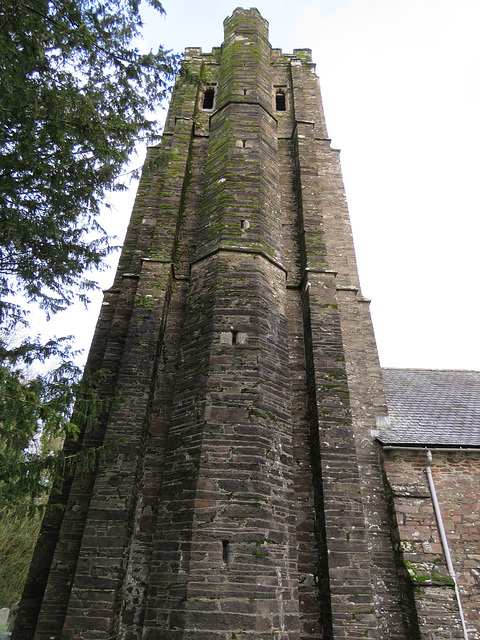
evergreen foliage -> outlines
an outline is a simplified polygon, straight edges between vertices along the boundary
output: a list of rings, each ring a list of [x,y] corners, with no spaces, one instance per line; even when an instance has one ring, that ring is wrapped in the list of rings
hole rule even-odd
[[[29,337],[12,350],[6,338],[21,325],[28,328],[27,303],[34,302],[49,313],[61,310],[78,297],[85,299],[86,291],[96,285],[86,275],[87,269],[98,266],[110,250],[109,239],[97,220],[107,190],[124,188],[118,179],[139,138],[157,134],[157,124],[151,113],[166,95],[169,81],[177,70],[178,58],[160,47],[157,53],[141,54],[135,44],[142,27],[138,0],[8,0],[0,4],[0,451],[0,476],[16,477],[11,464],[38,463],[39,469],[49,467],[53,456],[50,443],[76,431],[68,418],[80,375],[64,342],[49,342],[46,346]],[[25,379],[25,370],[34,362],[44,362],[54,355],[61,363],[51,374]],[[147,0],[161,15],[164,11],[158,0]],[[31,449],[32,437],[38,445],[35,452]]]
[[[42,343],[33,337],[28,322],[28,303],[35,303],[49,315],[65,308],[76,299],[86,301],[88,290],[96,287],[87,270],[99,267],[111,248],[109,237],[99,223],[100,208],[108,191],[125,188],[119,178],[138,140],[155,137],[158,133],[153,112],[165,96],[180,59],[160,47],[156,53],[141,53],[134,42],[141,34],[142,23],[137,0],[2,0],[0,9],[0,501],[1,536],[7,535],[6,526],[21,525],[32,546],[37,526],[38,508],[50,485],[78,461],[66,459],[58,444],[67,436],[75,437],[85,420],[95,420],[104,407],[95,393],[96,381],[80,381],[80,372],[66,340]],[[6,565],[6,557],[26,556],[22,543],[5,551],[0,539],[1,570],[10,576],[22,571]],[[27,374],[33,363],[48,363],[53,358],[56,364],[47,374]],[[20,330],[26,337],[12,346],[8,338]],[[147,0],[161,15],[165,12],[158,0]],[[75,412],[71,415],[74,399],[82,388]],[[93,452],[93,460],[106,453],[104,448]],[[83,453],[85,463],[92,462],[92,452]],[[3,594],[1,605],[10,601],[10,596]]]
[[[51,486],[62,479],[80,461],[86,469],[112,449],[112,445],[90,450],[83,450],[74,455],[66,456],[61,446],[66,437],[76,438],[86,424],[96,422],[112,403],[111,399],[101,400],[96,390],[102,374],[85,374],[82,378],[80,368],[74,364],[68,343],[53,340],[43,345],[24,341],[17,347],[0,352],[0,442],[0,517],[9,510],[19,516],[32,515],[41,508]],[[39,361],[53,357],[57,358],[59,365],[40,375],[25,374],[33,360]]]
[[[107,236],[97,221],[99,206],[107,190],[122,188],[117,180],[139,137],[155,135],[157,125],[150,115],[166,94],[168,82],[177,69],[177,58],[160,48],[157,53],[141,54],[134,45],[142,27],[138,0],[38,0],[34,1],[2,0],[0,11],[0,277],[1,319],[20,312],[19,306],[5,301],[9,294],[18,292],[27,299],[39,302],[46,310],[55,311],[65,307],[77,293],[82,297],[93,284],[85,275],[85,269],[99,265],[109,249]],[[158,0],[148,0],[161,14],[164,10]]]

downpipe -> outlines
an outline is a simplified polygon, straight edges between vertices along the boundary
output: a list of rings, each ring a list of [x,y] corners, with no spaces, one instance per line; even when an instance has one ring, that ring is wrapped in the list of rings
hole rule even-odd
[[[453,566],[447,538],[435,487],[431,466],[433,459],[432,451],[428,450],[426,451],[427,465],[425,469],[426,473],[435,514],[438,529],[440,533],[441,540],[449,574],[453,581],[463,630],[464,639],[468,640],[468,635],[459,591],[455,572]]]

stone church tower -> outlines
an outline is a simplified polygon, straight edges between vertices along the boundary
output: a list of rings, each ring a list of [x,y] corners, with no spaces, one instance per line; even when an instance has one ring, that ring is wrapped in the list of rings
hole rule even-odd
[[[308,48],[285,54],[268,43],[268,25],[256,9],[237,9],[225,22],[225,43],[208,54],[195,47],[186,50],[185,65],[202,83],[177,80],[161,145],[149,151],[114,285],[106,294],[88,365],[106,372],[101,393],[120,399],[100,423],[85,432],[81,443],[66,443],[69,451],[117,440],[118,452],[89,477],[81,473],[65,482],[61,497],[66,509],[46,516],[18,617],[13,639],[232,640],[341,640],[351,638],[410,640],[420,637],[412,599],[396,549],[376,433],[387,411],[367,300],[361,294],[337,149],[330,148],[315,69]]]

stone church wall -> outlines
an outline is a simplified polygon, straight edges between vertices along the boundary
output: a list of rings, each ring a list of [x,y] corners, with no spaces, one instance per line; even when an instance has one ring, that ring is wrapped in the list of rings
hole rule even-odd
[[[422,639],[430,640],[464,637],[458,621],[458,609],[451,577],[448,572],[425,471],[426,465],[426,455],[424,451],[393,450],[385,450],[385,470],[392,493],[398,527],[398,540],[402,550],[404,563],[413,583]],[[432,472],[465,616],[469,640],[479,640],[480,633],[480,452],[443,452],[436,449],[433,453]]]

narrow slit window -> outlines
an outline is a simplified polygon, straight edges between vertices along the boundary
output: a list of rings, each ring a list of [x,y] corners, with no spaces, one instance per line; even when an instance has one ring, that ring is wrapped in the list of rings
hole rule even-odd
[[[228,565],[229,557],[229,541],[223,539],[222,544],[222,552],[223,562]]]
[[[231,331],[232,337],[232,345],[238,344],[237,343],[238,331],[234,330]]]
[[[286,99],[285,92],[282,90],[277,90],[276,95],[276,110],[279,111],[286,111]]]
[[[214,104],[215,92],[215,88],[213,87],[208,87],[205,89],[202,108],[205,109],[213,109]]]

